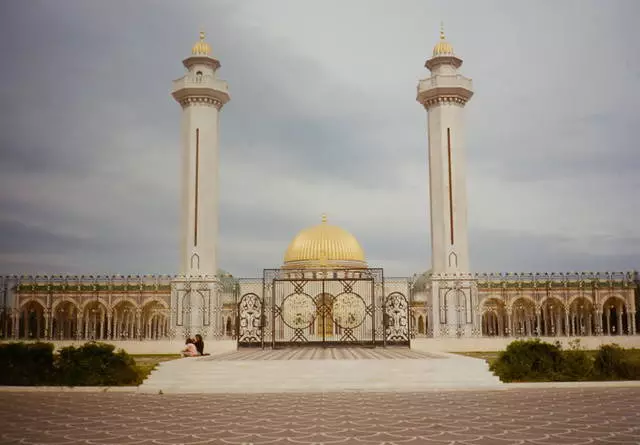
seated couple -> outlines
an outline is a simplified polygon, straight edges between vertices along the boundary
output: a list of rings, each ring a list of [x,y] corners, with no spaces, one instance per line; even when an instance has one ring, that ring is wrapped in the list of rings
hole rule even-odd
[[[190,337],[186,339],[186,348],[181,351],[182,357],[193,357],[197,356],[210,355],[204,353],[204,342],[202,337],[200,334],[196,334],[195,339]]]

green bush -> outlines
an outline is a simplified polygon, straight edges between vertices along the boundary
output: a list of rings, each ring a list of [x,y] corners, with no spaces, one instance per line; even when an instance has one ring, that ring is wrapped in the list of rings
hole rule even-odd
[[[629,353],[634,350],[626,350],[615,344],[609,345],[602,345],[597,352],[595,359],[595,373],[600,379],[609,380],[636,380],[640,379],[640,359],[634,357]]]
[[[145,371],[137,367],[134,359],[123,350],[114,353],[114,345],[91,342],[77,348],[73,346],[63,348],[54,355],[54,345],[50,343],[13,343],[0,344],[0,385],[13,385],[17,386],[34,385],[97,386],[124,385],[133,385],[140,384],[146,375]]]
[[[593,379],[594,369],[594,358],[587,351],[581,350],[569,350],[567,351],[562,351],[562,365],[560,373],[557,377],[557,380],[566,381],[584,381]]]
[[[49,343],[23,343],[11,342],[13,343],[0,344],[0,385],[12,385],[16,386],[33,385],[44,385],[49,383],[55,378],[54,357],[54,345]]]
[[[73,346],[63,348],[58,352],[57,367],[60,384],[71,386],[91,386],[130,385],[139,383],[138,372],[134,359],[122,350],[114,352],[115,346],[108,344],[91,342],[77,348]]]
[[[521,340],[512,342],[507,347],[489,367],[503,382],[528,381],[565,381],[610,380],[640,380],[640,351],[632,349],[624,349],[614,344],[601,346],[599,350],[595,353],[581,349],[579,341],[569,342],[570,349],[562,351],[559,342],[554,345],[537,340]]]
[[[542,342],[538,339],[534,340],[520,340],[512,342],[507,346],[506,350],[500,353],[498,359],[491,364],[490,369],[505,382],[522,381],[543,381],[554,380],[558,377],[562,369],[563,356],[559,346]]]

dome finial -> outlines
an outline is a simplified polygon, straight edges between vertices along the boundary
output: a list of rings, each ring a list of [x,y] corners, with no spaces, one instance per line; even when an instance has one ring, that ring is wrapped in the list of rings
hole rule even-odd
[[[440,38],[438,42],[434,47],[433,52],[433,57],[446,56],[453,56],[454,54],[453,47],[446,39],[444,31],[444,25],[441,21],[440,34]]]
[[[198,55],[211,56],[211,46],[205,41],[206,33],[201,29],[199,33],[199,40],[193,45],[192,50],[192,55]]]
[[[323,213],[321,217],[321,219],[322,223],[326,223],[327,221],[327,217],[326,213]]]

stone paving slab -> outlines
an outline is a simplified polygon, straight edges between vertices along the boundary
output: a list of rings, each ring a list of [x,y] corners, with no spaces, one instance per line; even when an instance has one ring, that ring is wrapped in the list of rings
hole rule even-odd
[[[496,392],[484,391],[404,393],[334,393],[226,395],[158,395],[115,393],[77,393],[69,392],[47,393],[0,393],[0,444],[159,444],[371,444],[465,444],[469,445],[564,444],[640,444],[640,388],[577,388],[572,389],[522,389]]]
[[[425,359],[442,359],[451,356],[451,354],[441,353],[434,353],[414,350],[404,347],[370,348],[352,347],[325,348],[306,347],[274,349],[248,348],[209,357],[195,358],[204,361],[235,361],[258,360],[262,361],[279,360],[381,360],[412,359],[416,360]]]

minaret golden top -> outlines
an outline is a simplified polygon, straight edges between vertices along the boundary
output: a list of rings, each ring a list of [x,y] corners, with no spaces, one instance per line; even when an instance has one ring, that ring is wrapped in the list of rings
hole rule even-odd
[[[211,47],[205,40],[206,35],[204,31],[200,31],[199,36],[199,41],[194,44],[192,48],[192,55],[201,55],[210,56],[212,51],[211,52]]]
[[[322,223],[326,223],[327,221],[327,215],[324,213],[323,212],[321,219]]]
[[[440,34],[440,39],[438,43],[434,46],[433,51],[433,57],[446,56],[453,56],[454,54],[453,47],[446,39],[444,31],[444,26],[441,21]]]

